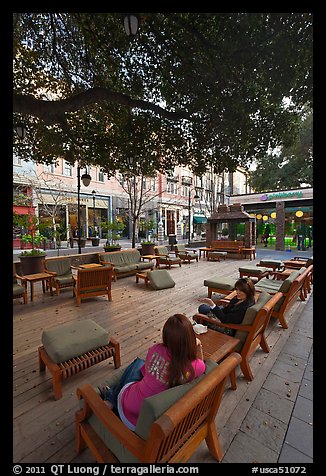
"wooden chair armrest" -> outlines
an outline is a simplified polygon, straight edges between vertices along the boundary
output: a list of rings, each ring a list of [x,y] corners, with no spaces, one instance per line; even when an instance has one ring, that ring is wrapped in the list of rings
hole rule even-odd
[[[27,282],[25,278],[24,277],[19,275],[16,272],[15,274],[15,278],[20,280],[21,281],[21,285],[25,287],[27,286]]]
[[[46,269],[45,272],[50,275],[53,276],[57,276],[57,272],[51,271],[50,271]]]
[[[208,322],[217,326],[222,327],[238,330],[247,331],[249,332],[251,330],[251,326],[249,325],[235,324],[227,323],[223,323],[219,322],[215,319],[205,315],[198,313],[193,316],[193,318],[197,323],[197,318],[200,323],[204,322]]]
[[[95,390],[90,384],[87,384],[77,389],[77,399],[84,399],[84,407],[78,412],[78,419],[81,421],[88,417],[93,413],[109,432],[129,451],[139,459],[141,459],[145,452],[145,442],[138,435],[126,427],[113,411],[109,408],[102,398],[97,394]]]

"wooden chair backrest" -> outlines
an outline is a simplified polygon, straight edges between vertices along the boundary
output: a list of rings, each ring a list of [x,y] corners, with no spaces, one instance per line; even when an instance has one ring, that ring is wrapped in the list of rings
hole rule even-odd
[[[239,240],[240,241],[236,240],[232,241],[233,240],[213,240],[211,243],[211,248],[216,249],[223,249],[227,248],[237,250],[242,247],[244,246],[244,242]]]
[[[77,276],[77,288],[79,292],[86,290],[98,289],[102,288],[104,289],[111,285],[112,279],[112,274],[113,272],[112,267],[106,267],[93,268],[89,269],[79,269]]]
[[[295,302],[300,295],[306,279],[309,279],[310,274],[312,271],[313,265],[311,265],[295,279],[291,285],[289,290],[286,294],[286,297],[279,310],[283,312]]]
[[[257,313],[256,317],[251,325],[249,330],[248,335],[242,349],[243,353],[250,347],[252,342],[261,334],[265,331],[272,313],[273,309],[275,305],[282,297],[282,293],[279,292],[272,296]]]

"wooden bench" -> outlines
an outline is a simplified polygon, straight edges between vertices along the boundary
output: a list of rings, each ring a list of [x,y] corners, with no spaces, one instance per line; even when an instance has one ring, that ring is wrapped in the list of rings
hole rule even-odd
[[[242,248],[244,248],[244,243],[243,241],[233,240],[216,240],[211,242],[211,251],[224,251],[228,253],[236,253],[240,256],[242,252]]]

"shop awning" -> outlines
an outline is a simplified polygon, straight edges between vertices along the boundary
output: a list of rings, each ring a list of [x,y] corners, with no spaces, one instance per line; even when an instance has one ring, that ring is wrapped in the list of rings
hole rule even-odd
[[[194,216],[193,218],[193,222],[194,224],[198,224],[207,223],[207,218],[203,216]]]

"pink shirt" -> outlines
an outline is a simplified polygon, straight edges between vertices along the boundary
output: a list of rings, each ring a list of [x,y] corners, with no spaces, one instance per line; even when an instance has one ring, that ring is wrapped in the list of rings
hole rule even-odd
[[[139,381],[126,384],[121,390],[118,397],[118,409],[121,419],[128,428],[135,430],[135,428],[143,399],[159,393],[169,388],[168,383],[168,374],[170,354],[166,347],[162,344],[154,344],[148,351],[144,366],[142,367],[143,379]],[[195,359],[192,363],[195,375],[194,379],[204,373],[205,369],[205,364],[201,359]],[[189,381],[189,375],[185,374],[185,381]]]

